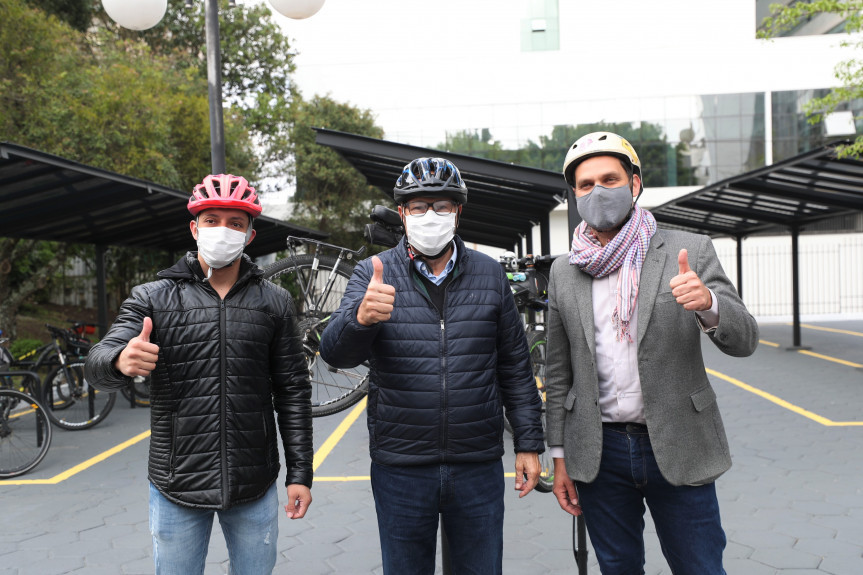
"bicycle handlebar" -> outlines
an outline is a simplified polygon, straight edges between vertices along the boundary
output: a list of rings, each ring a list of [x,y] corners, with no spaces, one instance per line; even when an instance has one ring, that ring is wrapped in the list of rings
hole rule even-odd
[[[340,257],[347,252],[347,259],[355,258],[359,258],[365,253],[366,247],[362,245],[359,250],[352,250],[346,247],[339,246],[310,238],[294,236],[287,236],[287,246],[292,249],[299,245],[312,243],[318,246],[340,251]]]
[[[373,223],[365,225],[364,236],[366,240],[373,244],[389,248],[396,246],[404,233],[404,229],[401,223],[401,219],[396,211],[381,205],[375,205],[370,214]]]

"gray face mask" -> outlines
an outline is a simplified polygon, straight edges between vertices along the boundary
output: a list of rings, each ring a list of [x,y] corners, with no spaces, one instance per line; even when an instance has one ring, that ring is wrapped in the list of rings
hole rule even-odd
[[[614,188],[606,188],[597,184],[589,194],[576,198],[577,210],[582,219],[594,230],[603,231],[615,229],[623,223],[629,214],[633,204],[632,190],[628,185]]]

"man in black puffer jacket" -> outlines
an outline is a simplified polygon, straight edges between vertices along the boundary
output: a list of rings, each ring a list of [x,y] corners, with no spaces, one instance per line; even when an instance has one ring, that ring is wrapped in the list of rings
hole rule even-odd
[[[261,270],[241,251],[254,237],[252,219],[261,213],[260,202],[245,178],[228,175],[207,176],[190,197],[188,208],[195,218],[189,225],[200,250],[186,254],[172,267],[158,273],[159,280],[135,287],[105,337],[89,351],[85,376],[100,390],[115,391],[128,383],[130,377],[151,375],[151,436],[148,474],[150,482],[150,528],[153,538],[156,573],[203,573],[214,512],[218,514],[227,543],[232,573],[271,573],[276,560],[279,461],[277,433],[281,436],[287,463],[288,518],[303,518],[311,502],[313,446],[308,368],[295,323],[293,302],[287,291],[263,279]]]
[[[502,569],[504,493],[503,456],[503,407],[513,427],[516,456],[516,488],[523,497],[536,485],[540,469],[538,454],[544,450],[540,400],[533,376],[524,329],[507,279],[498,261],[466,247],[454,233],[468,191],[454,164],[442,158],[419,158],[406,166],[393,191],[407,233],[398,246],[357,265],[340,305],[323,334],[320,350],[323,360],[336,367],[353,367],[368,359],[370,366],[368,417],[372,486],[376,507],[385,575],[434,574],[437,525],[441,518],[449,542],[453,573],[499,574]]]

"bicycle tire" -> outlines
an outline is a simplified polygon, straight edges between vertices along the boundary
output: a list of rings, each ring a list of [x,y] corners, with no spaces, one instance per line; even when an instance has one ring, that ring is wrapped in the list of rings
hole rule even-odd
[[[528,345],[534,377],[538,389],[542,390],[543,406],[543,417],[545,409],[545,397],[544,393],[545,383],[545,334],[544,330],[535,328],[527,333],[527,337]],[[505,416],[504,421],[504,426],[507,432],[512,434],[513,430],[509,421]]]
[[[46,456],[52,440],[52,427],[47,416],[46,411],[36,399],[29,395],[17,390],[2,388],[0,392],[0,478],[11,478],[27,473],[37,466]]]
[[[535,379],[542,400],[541,419],[544,438],[546,433],[546,360],[547,336],[543,326],[537,326],[527,334],[528,345]],[[536,487],[537,491],[547,493],[552,491],[554,475],[554,462],[547,447],[544,452],[539,455],[541,470],[540,478]]]
[[[527,333],[527,339],[532,368],[538,391],[542,399],[541,418],[542,427],[544,437],[546,430],[546,407],[545,403],[546,365],[546,334],[544,329],[535,328]],[[554,473],[554,466],[548,448],[539,457],[541,469],[540,477],[535,490],[544,493],[552,492]],[[504,424],[507,431],[512,435],[513,431],[510,423],[505,416]]]
[[[103,392],[92,387],[84,377],[84,363],[77,362],[64,366],[58,366],[48,374],[42,385],[42,403],[51,422],[60,428],[73,431],[91,428],[105,419],[112,409],[116,401],[116,392]]]
[[[328,255],[299,254],[273,263],[264,269],[264,278],[291,291],[297,310],[297,317],[312,386],[312,417],[320,417],[335,414],[355,405],[366,395],[368,388],[368,363],[349,369],[334,368],[321,359],[319,353],[320,337],[332,313],[338,309],[348,281],[352,275],[354,264]]]
[[[120,392],[127,401],[131,403],[132,395],[131,390],[134,385],[135,397],[135,405],[142,407],[150,407],[151,404],[150,399],[149,385],[150,379],[149,377],[140,377],[132,378],[132,382],[121,388]]]

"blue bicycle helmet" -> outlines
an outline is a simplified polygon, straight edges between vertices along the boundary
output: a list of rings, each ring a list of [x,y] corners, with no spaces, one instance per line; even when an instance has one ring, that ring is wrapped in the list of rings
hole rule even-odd
[[[452,162],[443,158],[430,158],[422,157],[414,160],[405,166],[393,189],[395,202],[401,205],[412,198],[423,196],[440,196],[449,198],[462,205],[467,203],[467,187],[462,179],[458,170]]]

